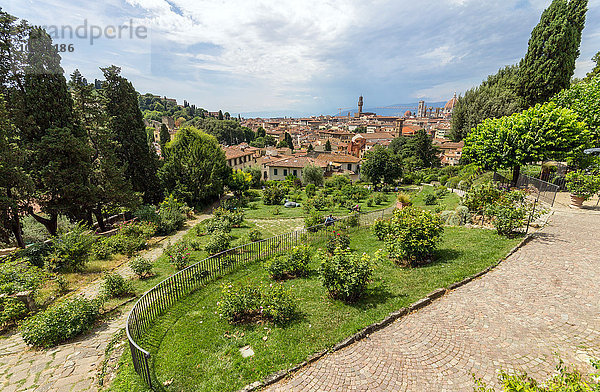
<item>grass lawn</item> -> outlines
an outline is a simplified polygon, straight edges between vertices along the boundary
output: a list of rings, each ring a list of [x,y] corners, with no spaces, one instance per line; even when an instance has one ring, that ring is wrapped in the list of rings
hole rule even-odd
[[[301,218],[305,216],[303,207],[291,208],[286,208],[282,205],[277,206],[271,205],[264,205],[262,199],[249,203],[249,207],[244,209],[246,219],[275,219],[279,220],[289,218]],[[374,205],[371,207],[366,206],[366,199],[359,203],[361,212],[367,212],[386,208],[395,203],[395,192],[385,193],[387,201],[379,205]],[[347,215],[351,212],[346,208],[336,206],[335,208],[322,211],[323,214],[332,214],[339,217]],[[297,201],[300,205],[307,199],[304,190],[298,193],[299,197]]]
[[[285,281],[285,286],[291,286],[301,312],[301,317],[287,326],[278,326],[273,324],[231,325],[215,313],[220,296],[221,284],[233,281],[252,282],[270,282],[270,278],[260,264],[251,265],[208,285],[177,304],[157,324],[147,343],[156,348],[152,352],[157,377],[160,382],[173,381],[165,389],[171,391],[234,391],[274,372],[300,363],[312,354],[333,345],[368,325],[381,320],[392,311],[397,310],[421,298],[433,289],[446,286],[484,269],[504,256],[519,240],[500,237],[494,231],[447,226],[434,263],[418,268],[400,268],[390,261],[381,262],[376,268],[373,281],[366,296],[355,305],[329,299],[315,272],[307,278]],[[147,389],[133,370],[129,350],[124,351],[118,376],[110,388],[114,391],[143,391]],[[383,245],[366,228],[351,235],[351,249],[372,254]],[[243,359],[238,349],[249,344],[256,354],[252,357]],[[313,260],[313,268],[317,269],[317,262]]]
[[[436,207],[440,206],[444,210],[454,210],[460,203],[460,198],[457,194],[450,192],[442,198],[437,200],[437,205],[426,205],[424,200],[425,194],[434,194],[435,188],[429,185],[425,185],[422,190],[416,192],[413,190],[409,190],[404,193],[408,193],[410,197],[413,204],[418,207],[426,210],[435,211]]]

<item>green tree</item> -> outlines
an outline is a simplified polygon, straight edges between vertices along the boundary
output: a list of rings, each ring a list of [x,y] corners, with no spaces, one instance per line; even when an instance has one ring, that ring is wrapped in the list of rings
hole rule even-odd
[[[158,203],[162,198],[162,194],[157,177],[158,157],[147,141],[146,133],[142,115],[138,105],[137,93],[131,83],[125,78],[120,75],[120,68],[115,66],[101,68],[107,81],[103,84],[103,93],[106,98],[106,106],[109,119],[109,127],[118,142],[117,157],[125,169],[126,178],[130,181],[133,190],[143,194],[144,202],[149,203]]]
[[[71,76],[69,83],[74,104],[74,112],[76,119],[86,132],[89,145],[92,149],[90,181],[91,190],[88,201],[88,222],[92,223],[91,214],[95,216],[101,231],[105,231],[107,228],[104,221],[105,211],[123,207],[128,207],[132,208],[137,205],[138,198],[133,192],[130,184],[126,179],[124,170],[117,157],[118,142],[116,136],[108,126],[109,119],[106,110],[106,98],[95,89],[93,85],[87,83],[79,71],[75,70]]]
[[[245,192],[249,189],[253,181],[253,176],[249,172],[239,170],[232,172],[232,173],[227,184],[228,187],[232,192],[237,199],[241,198]]]
[[[373,184],[378,184],[382,181],[386,183],[391,183],[400,178],[402,174],[401,161],[400,157],[391,153],[388,149],[380,145],[377,145],[367,152],[365,154],[361,168],[362,173],[368,177]]]
[[[15,128],[11,122],[3,95],[0,94],[0,240],[9,243],[12,234],[18,246],[24,248],[25,244],[23,240],[20,218],[22,213],[22,206],[23,200],[31,185],[27,175],[22,168],[25,156],[19,148],[18,141]]]
[[[314,151],[314,148],[312,144],[309,144],[308,149],[307,147],[307,152],[311,152]]]
[[[600,75],[600,51],[594,55],[592,59],[595,63],[596,64],[594,68],[588,73],[587,73],[585,79],[584,77],[584,81],[589,81],[595,77]]]
[[[574,72],[576,59],[579,55],[579,48],[587,10],[587,0],[553,0],[549,7],[543,12],[539,23],[532,31],[527,53],[520,64],[517,81],[517,91],[524,100],[527,106],[530,106],[548,101],[551,97],[563,89],[568,88]]]
[[[600,75],[573,85],[571,88],[561,91],[551,100],[558,105],[572,110],[578,114],[580,121],[585,121],[593,135],[596,144],[600,143]]]
[[[302,173],[303,179],[306,184],[314,184],[315,186],[319,186],[323,184],[323,169],[316,165],[311,164],[304,167]]]
[[[288,146],[292,151],[294,150],[294,146],[293,141],[291,135],[287,132],[285,132],[284,137],[284,139]]]
[[[166,125],[165,124],[161,124],[159,136],[160,140],[159,143],[161,147],[161,149],[164,149],[164,147],[170,140],[170,134],[168,129]]]
[[[264,137],[266,136],[266,132],[264,128],[263,127],[259,127],[257,130],[256,135],[258,137]]]
[[[246,143],[250,143],[256,139],[256,133],[251,129],[247,127],[241,127],[242,130],[244,135],[244,139]]]
[[[219,109],[218,116],[218,120],[224,120],[223,112],[220,110]]]
[[[159,172],[159,176],[167,192],[174,195],[177,199],[184,200],[191,206],[196,206],[213,201],[223,193],[224,186],[228,181],[232,170],[226,165],[225,154],[215,137],[207,134],[193,127],[187,126],[178,131],[173,140],[167,144],[164,153],[164,163]]]
[[[332,147],[329,139],[328,139],[325,144],[325,148],[324,146],[325,151],[332,151]]]
[[[464,96],[459,97],[458,101],[453,110],[450,137],[455,141],[459,141],[465,138],[468,133],[475,127],[484,120],[488,118],[497,118],[515,113],[524,109],[525,105],[522,99],[516,92],[516,78],[518,71],[518,66],[508,66],[501,69],[494,75],[490,75],[480,86],[467,90]]]
[[[577,113],[569,109],[559,107],[554,103],[548,103],[543,105],[537,105],[520,113],[497,119],[490,119],[486,120],[473,130],[465,140],[463,155],[473,162],[486,169],[509,168],[513,170],[513,183],[517,182],[520,172],[520,167],[526,164],[549,159],[566,160],[570,162],[576,162],[582,158],[584,149],[590,145],[591,135],[584,122],[579,121]]]

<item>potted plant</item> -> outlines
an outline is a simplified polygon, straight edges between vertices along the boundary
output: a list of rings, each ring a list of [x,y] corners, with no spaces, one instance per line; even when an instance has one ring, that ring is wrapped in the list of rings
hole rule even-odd
[[[581,209],[583,202],[592,197],[600,188],[600,182],[598,176],[593,174],[587,174],[581,170],[569,172],[566,176],[566,186],[571,195],[571,205]]]
[[[397,199],[397,208],[399,209],[403,209],[403,208],[408,206],[411,205],[410,197],[404,193],[403,194],[402,192],[398,194]]]

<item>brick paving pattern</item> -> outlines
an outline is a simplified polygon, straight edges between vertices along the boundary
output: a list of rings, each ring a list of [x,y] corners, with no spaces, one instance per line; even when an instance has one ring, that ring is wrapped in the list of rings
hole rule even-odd
[[[568,364],[573,364],[585,372],[592,371],[589,359],[600,355],[600,213],[589,211],[577,211],[561,208],[552,217],[549,226],[538,232],[533,240],[488,274],[448,294],[430,305],[403,318],[363,340],[324,357],[265,390],[270,391],[472,391],[474,386],[473,375],[497,387],[497,370],[503,369],[507,371],[524,370],[540,381],[552,375],[558,362],[557,355]]]

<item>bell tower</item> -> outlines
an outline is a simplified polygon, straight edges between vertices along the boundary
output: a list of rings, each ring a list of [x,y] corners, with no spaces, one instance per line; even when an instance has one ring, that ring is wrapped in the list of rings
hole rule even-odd
[[[363,110],[363,98],[362,94],[359,98],[358,103],[358,115],[360,116],[362,114]]]

